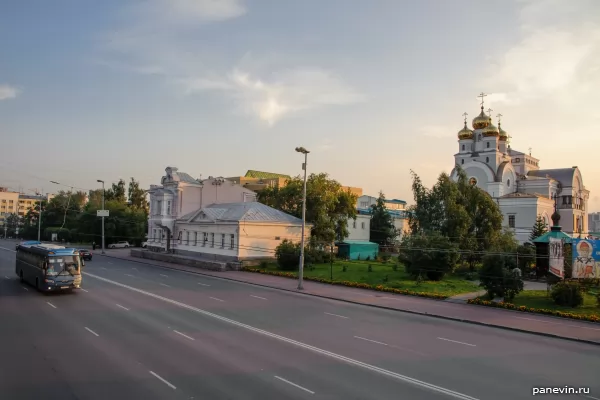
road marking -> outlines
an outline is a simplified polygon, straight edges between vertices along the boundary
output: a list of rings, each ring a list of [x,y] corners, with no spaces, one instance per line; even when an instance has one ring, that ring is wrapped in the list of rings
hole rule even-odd
[[[576,325],[564,325],[566,326],[579,328],[584,329],[586,329],[600,331],[600,329],[598,328],[593,328],[584,326]],[[599,398],[598,400],[600,400]]]
[[[25,291],[29,291],[29,289],[23,286],[22,287]]]
[[[135,277],[133,275],[129,274],[125,274],[125,275],[131,277]]]
[[[210,286],[212,285],[201,283],[202,282],[198,282],[199,285],[206,286]]]
[[[324,314],[337,317],[339,318],[348,319],[350,318],[348,317],[336,314],[325,312],[324,313]]]
[[[169,277],[166,275],[160,274],[160,276],[167,278]]]
[[[88,293],[88,290],[81,288],[79,289],[83,291],[87,293]]]
[[[51,303],[50,302],[46,302],[47,304],[56,309],[57,307]]]
[[[480,400],[476,398],[419,380],[397,373],[354,359],[338,354],[298,341],[257,328],[216,314],[181,302],[121,283],[99,276],[86,272],[82,273],[92,278],[151,297],[189,310],[239,327],[274,339],[306,349],[325,356],[393,378],[408,383],[462,400]]]
[[[249,296],[251,297],[264,300],[269,300],[263,297],[252,295]]]
[[[150,375],[151,374],[158,379],[174,390],[176,390],[176,387],[166,380],[154,372],[153,371],[149,371]]]
[[[127,311],[131,310],[119,304],[117,304],[115,305]]]
[[[216,300],[222,302],[224,302],[224,300],[213,297],[210,297],[211,299]]]
[[[15,252],[16,254],[16,250],[8,249],[10,248],[0,247],[0,249],[1,249],[11,252]]]
[[[438,337],[437,339],[445,341],[447,341],[451,342],[465,345],[469,346],[476,347],[476,345],[463,342],[453,340],[445,338]]]
[[[167,287],[172,287],[168,285],[163,283],[160,283],[160,285]]]
[[[113,265],[113,263],[112,262],[108,262],[109,265]]]
[[[103,270],[107,270],[107,268],[103,267],[100,268]]]
[[[582,397],[583,397],[595,400],[600,400],[599,398],[591,396],[586,395],[582,395]]]
[[[195,340],[195,339],[176,330],[174,330],[172,331],[190,340]]]
[[[85,327],[85,329],[94,335],[98,337],[99,337],[99,334],[98,334],[89,328],[87,327]]]
[[[11,279],[7,276],[3,276],[7,279]]]
[[[315,394],[315,392],[296,384],[278,376],[274,376],[275,378],[280,380],[288,384],[297,388],[305,391],[311,394]]]
[[[132,268],[132,269],[137,271],[137,268],[133,267]]]
[[[364,337],[354,336],[354,338],[362,340],[371,342],[382,345],[387,346],[388,346],[388,344],[381,342],[365,338]]]
[[[562,323],[547,321],[537,319],[521,317],[516,317],[514,318],[525,320],[534,321],[543,323],[559,325],[563,325]]]

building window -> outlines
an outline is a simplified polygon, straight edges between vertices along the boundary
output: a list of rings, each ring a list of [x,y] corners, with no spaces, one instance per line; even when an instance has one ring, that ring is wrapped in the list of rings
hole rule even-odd
[[[361,222],[361,228],[364,229],[365,229],[365,222]]]
[[[489,163],[489,157],[486,157],[486,163]]]
[[[203,246],[206,246],[208,241],[208,234],[209,233],[205,232],[203,234]]]
[[[156,203],[156,215],[162,215],[162,202],[161,200],[157,200]]]
[[[465,146],[463,143],[462,147],[462,151],[465,151]]]
[[[225,248],[225,234],[222,234],[221,237],[221,248]]]
[[[171,215],[171,201],[167,201],[167,210],[166,214],[169,215]]]
[[[215,241],[215,234],[213,233],[211,233],[211,247],[214,247]]]
[[[510,187],[511,183],[510,179],[508,179],[507,182],[507,187]]]
[[[234,249],[235,245],[235,238],[234,234],[231,234],[230,237],[230,248],[233,249]]]
[[[368,202],[366,201],[361,201],[361,208],[368,208]]]
[[[508,218],[509,227],[511,228],[515,228],[515,215],[509,215]]]
[[[464,165],[464,159],[461,160],[461,165]]]
[[[356,229],[356,221],[353,221],[352,225],[353,229]]]
[[[196,246],[198,242],[198,232],[194,232],[194,246]]]
[[[182,212],[183,198],[183,192],[180,192],[180,212]]]

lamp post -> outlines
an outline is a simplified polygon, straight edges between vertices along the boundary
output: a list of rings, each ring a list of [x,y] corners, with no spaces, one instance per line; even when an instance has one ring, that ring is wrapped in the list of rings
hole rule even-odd
[[[38,224],[38,234],[37,239],[39,243],[41,240],[41,230],[42,212],[42,201],[44,201],[40,199],[39,204]],[[39,192],[38,194],[37,192],[38,196],[40,196]],[[43,194],[43,190],[42,188],[42,192]]]
[[[101,218],[102,220],[102,250],[101,254],[105,254],[105,220],[104,213]],[[104,212],[105,204],[105,188],[104,184],[105,184],[103,180],[97,180],[97,182],[102,184],[102,209]]]
[[[304,154],[304,162],[302,168],[304,171],[303,190],[302,213],[301,246],[300,250],[299,269],[299,275],[298,290],[303,290],[303,277],[304,259],[305,241],[306,207],[306,191],[307,169],[307,156],[310,152],[303,147],[296,147],[294,151]]]
[[[218,187],[222,185],[224,183],[225,179],[221,177],[217,177],[212,181],[212,185],[214,185],[216,186],[215,191],[215,203],[219,202],[218,201]]]

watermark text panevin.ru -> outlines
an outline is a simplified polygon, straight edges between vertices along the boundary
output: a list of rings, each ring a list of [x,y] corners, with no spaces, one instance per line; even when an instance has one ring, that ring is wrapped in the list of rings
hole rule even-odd
[[[578,387],[573,387],[566,386],[562,387],[534,387],[532,390],[532,395],[562,394],[586,395],[590,395],[590,388]]]

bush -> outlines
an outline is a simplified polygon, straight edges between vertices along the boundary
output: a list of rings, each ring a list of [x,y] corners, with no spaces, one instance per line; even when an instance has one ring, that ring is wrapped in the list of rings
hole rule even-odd
[[[506,300],[512,300],[519,293],[523,290],[524,286],[521,276],[517,274],[506,266],[513,266],[513,264],[505,255],[490,254],[483,257],[483,264],[479,274],[480,284],[488,293],[489,298],[502,297]]]
[[[399,257],[399,261],[405,265],[406,271],[414,277],[418,277],[424,272],[429,280],[441,280],[445,274],[450,273],[455,269],[459,256],[456,246],[450,242],[448,238],[443,236],[438,233],[433,232],[427,235],[405,235],[402,241]]]
[[[275,249],[275,254],[277,261],[278,267],[283,270],[292,270],[298,267],[300,254],[300,244],[298,243],[295,244],[287,239],[284,239],[279,246]]]
[[[551,292],[551,296],[554,302],[558,305],[564,306],[577,307],[583,304],[583,291],[581,287],[578,282],[568,282],[564,281],[558,283],[554,285]]]

